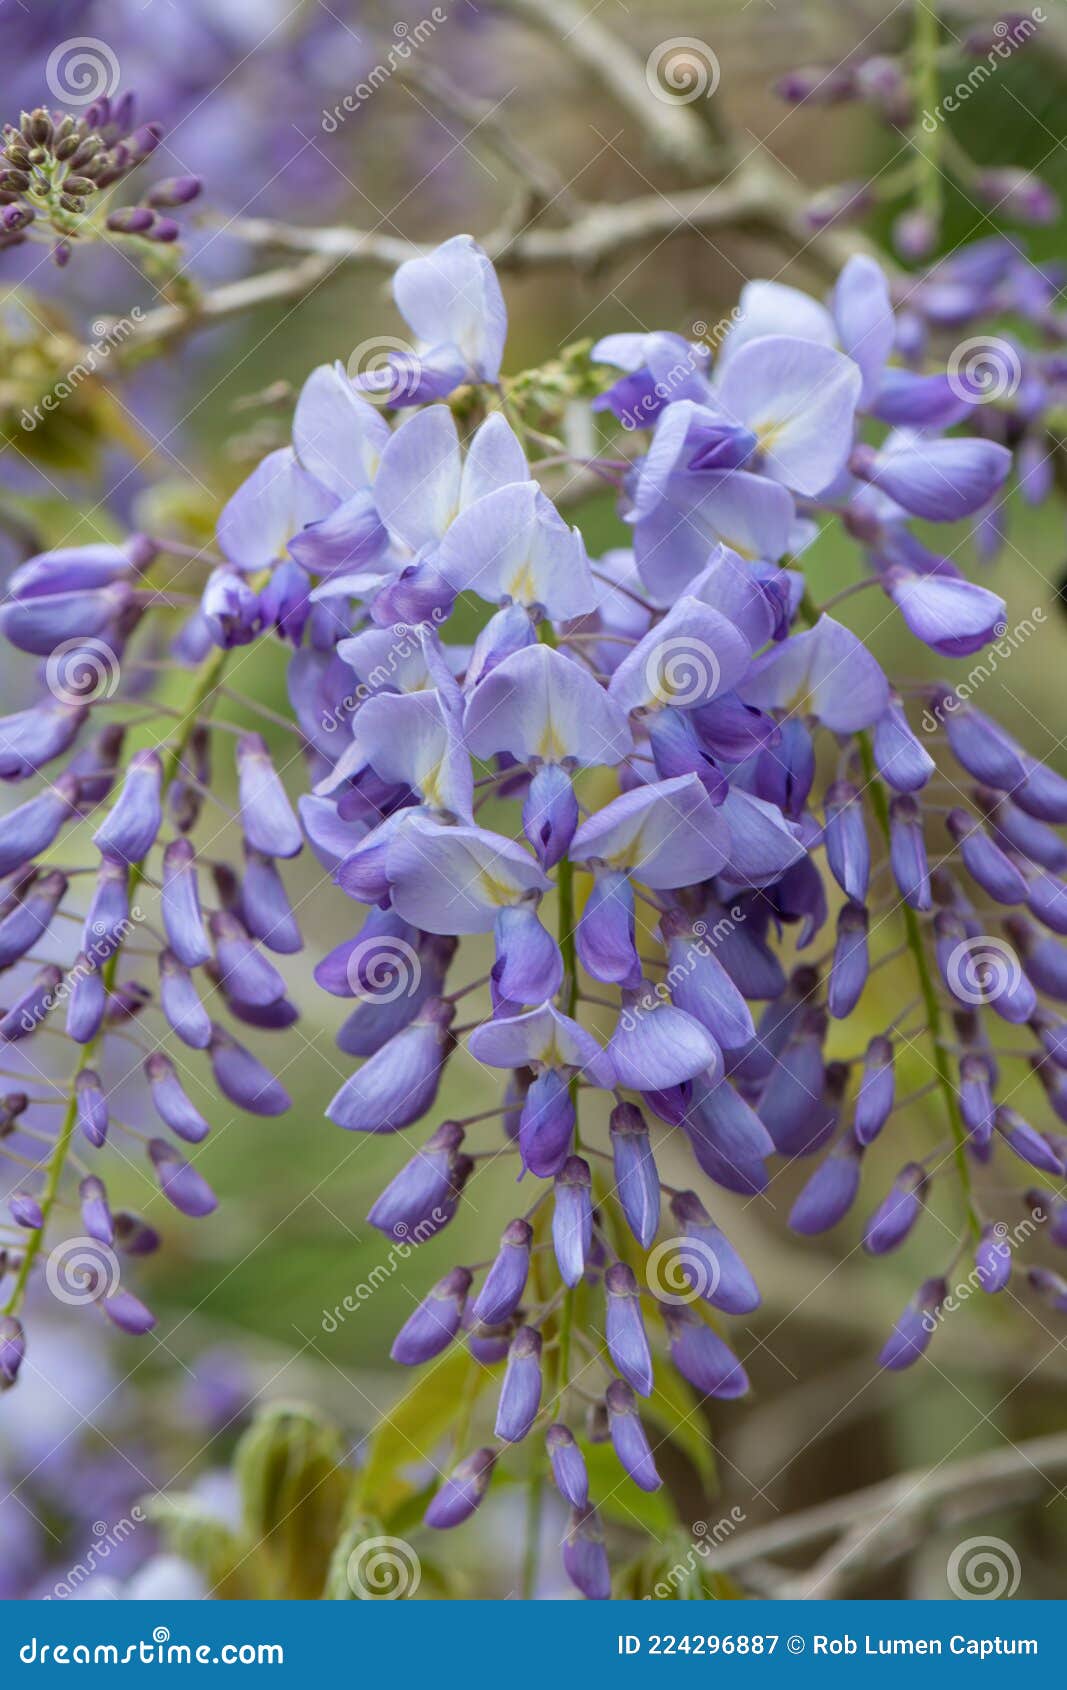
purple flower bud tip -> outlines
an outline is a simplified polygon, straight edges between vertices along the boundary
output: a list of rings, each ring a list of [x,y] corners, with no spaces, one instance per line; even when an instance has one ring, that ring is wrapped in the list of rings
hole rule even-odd
[[[105,1186],[98,1177],[90,1175],[84,1178],[79,1186],[82,1216],[88,1235],[109,1246],[114,1240],[114,1226],[110,1210]]]
[[[588,1165],[582,1158],[573,1155],[568,1157],[556,1178],[552,1233],[556,1257],[564,1283],[571,1287],[577,1285],[583,1276],[592,1241],[591,1173]]]
[[[108,1108],[98,1075],[92,1069],[84,1069],[77,1075],[76,1086],[77,1112],[78,1123],[84,1136],[94,1147],[99,1148],[105,1141],[108,1125]]]
[[[588,1506],[573,1511],[568,1524],[563,1551],[563,1563],[566,1574],[582,1595],[591,1600],[609,1600],[611,1595],[610,1571],[600,1523],[594,1509]]]
[[[156,1324],[156,1316],[130,1292],[120,1289],[111,1296],[103,1300],[100,1306],[109,1320],[121,1330],[133,1336],[140,1336],[151,1330]]]
[[[178,177],[165,179],[156,184],[148,194],[148,205],[161,208],[174,207],[189,203],[200,194],[203,185],[201,177],[193,175],[186,175]]]
[[[426,1525],[438,1529],[449,1529],[462,1523],[474,1513],[488,1489],[496,1457],[492,1449],[484,1447],[475,1451],[458,1464],[431,1501],[424,1516]]]
[[[570,1429],[562,1423],[555,1423],[548,1428],[546,1439],[554,1480],[561,1494],[574,1508],[584,1509],[588,1502],[589,1490],[588,1472],[584,1458]]]
[[[638,1415],[632,1389],[624,1380],[616,1379],[608,1387],[605,1399],[609,1414],[611,1439],[620,1463],[638,1486],[648,1492],[660,1488],[662,1481],[656,1469],[650,1445]]]
[[[218,1199],[198,1171],[163,1140],[154,1139],[149,1142],[149,1155],[157,1174],[163,1195],[181,1212],[193,1218],[199,1218],[210,1213],[217,1207]]]
[[[455,1268],[445,1275],[416,1309],[397,1335],[391,1350],[392,1359],[403,1365],[418,1365],[435,1357],[452,1341],[459,1329],[472,1277],[466,1268]]]
[[[650,1396],[653,1383],[652,1358],[641,1312],[636,1278],[628,1264],[616,1262],[609,1267],[605,1276],[606,1308],[606,1335],[609,1352],[624,1379],[643,1396]]]
[[[132,1256],[143,1256],[152,1254],[159,1248],[160,1240],[159,1233],[139,1216],[126,1212],[119,1212],[114,1216],[115,1240],[118,1247],[125,1253]]]
[[[982,1290],[990,1294],[996,1294],[1006,1287],[1010,1278],[1012,1262],[1012,1247],[1008,1237],[1008,1228],[1003,1222],[984,1228],[975,1252],[976,1269]]]
[[[511,1345],[499,1400],[495,1428],[496,1436],[507,1442],[521,1442],[530,1430],[539,1408],[542,1388],[541,1356],[542,1342],[540,1333],[528,1326],[522,1326],[518,1331]]]
[[[486,1278],[473,1306],[474,1315],[481,1324],[493,1326],[507,1319],[517,1308],[524,1291],[529,1270],[533,1233],[528,1221],[517,1219],[508,1223],[502,1235],[500,1251],[489,1269]]]
[[[925,1351],[936,1326],[940,1307],[947,1293],[947,1283],[942,1279],[929,1279],[921,1286],[915,1297],[902,1314],[879,1356],[879,1365],[891,1370],[901,1370],[913,1365]]]
[[[16,1191],[9,1197],[9,1208],[16,1225],[31,1230],[39,1230],[44,1225],[44,1217],[41,1205],[36,1197],[24,1191]]]
[[[25,1337],[21,1323],[11,1315],[0,1316],[0,1390],[6,1390],[15,1384],[25,1353]]]

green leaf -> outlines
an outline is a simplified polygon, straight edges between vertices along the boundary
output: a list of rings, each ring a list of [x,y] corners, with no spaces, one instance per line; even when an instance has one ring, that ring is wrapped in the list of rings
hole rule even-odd
[[[708,1570],[707,1562],[710,1545],[698,1537],[674,1530],[663,1542],[647,1549],[624,1566],[615,1579],[615,1593],[618,1598],[664,1600],[723,1600],[746,1599],[746,1594],[728,1574]]]
[[[600,1514],[632,1529],[649,1531],[660,1540],[677,1531],[677,1520],[666,1488],[650,1493],[641,1489],[626,1475],[610,1445],[599,1444],[583,1447],[590,1478],[590,1494]]]
[[[148,1496],[142,1504],[146,1516],[159,1530],[169,1550],[194,1566],[202,1573],[213,1595],[219,1597],[252,1596],[254,1591],[242,1587],[241,1566],[246,1552],[241,1539],[222,1521],[206,1512],[199,1500],[186,1494]]]
[[[457,1349],[419,1379],[385,1416],[371,1435],[368,1457],[358,1487],[359,1507],[388,1520],[417,1487],[402,1475],[403,1468],[424,1463],[436,1443],[459,1416],[461,1401],[469,1405],[491,1376],[465,1350]]]
[[[657,1369],[653,1393],[641,1413],[657,1424],[690,1459],[703,1480],[705,1495],[712,1498],[719,1489],[717,1462],[707,1422],[698,1393],[670,1367],[662,1366]]]
[[[338,1431],[301,1406],[276,1405],[259,1414],[237,1444],[234,1462],[241,1497],[245,1529],[270,1596],[311,1600],[320,1596],[351,1489],[351,1474],[344,1465],[344,1447]]]

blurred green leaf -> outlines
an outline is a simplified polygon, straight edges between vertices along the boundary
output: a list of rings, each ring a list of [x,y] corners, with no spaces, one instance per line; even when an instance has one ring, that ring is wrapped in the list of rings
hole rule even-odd
[[[202,1573],[213,1596],[232,1599],[253,1596],[251,1573],[243,1578],[246,1549],[241,1539],[222,1521],[205,1511],[197,1499],[186,1494],[152,1495],[142,1503],[146,1516],[159,1530],[169,1550],[191,1564]]]
[[[653,1393],[642,1413],[660,1426],[691,1460],[704,1481],[704,1495],[712,1498],[719,1489],[717,1462],[706,1418],[701,1408],[699,1395],[672,1367],[662,1366],[657,1369]]]
[[[425,1461],[428,1451],[455,1420],[460,1399],[469,1390],[475,1397],[491,1376],[463,1350],[457,1350],[421,1378],[384,1417],[372,1434],[367,1461],[358,1489],[361,1507],[388,1519],[417,1487],[400,1475],[402,1467]]]
[[[351,1488],[351,1473],[344,1465],[344,1446],[336,1428],[319,1420],[312,1409],[278,1404],[260,1414],[239,1441],[234,1458],[245,1528],[271,1596],[302,1599],[315,1599],[321,1594]]]

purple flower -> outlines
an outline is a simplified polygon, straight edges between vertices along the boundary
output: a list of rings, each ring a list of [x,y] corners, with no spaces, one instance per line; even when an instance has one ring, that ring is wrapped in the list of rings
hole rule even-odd
[[[630,1229],[640,1244],[647,1249],[657,1233],[660,1210],[660,1186],[647,1126],[640,1112],[632,1104],[621,1103],[612,1111],[610,1122],[615,1182],[620,1204]]]
[[[454,1268],[443,1277],[407,1320],[395,1339],[390,1353],[394,1361],[406,1366],[419,1365],[431,1359],[447,1347],[458,1331],[472,1275],[464,1268]]]
[[[411,353],[389,353],[386,368],[363,375],[357,383],[397,406],[445,397],[463,382],[497,382],[507,328],[506,309],[493,266],[482,248],[468,235],[458,235],[440,245],[431,254],[404,262],[394,275],[393,288],[396,304],[417,339]]]
[[[562,1496],[573,1508],[583,1509],[588,1505],[589,1487],[588,1473],[585,1461],[572,1433],[566,1425],[557,1422],[548,1428],[546,1439],[554,1480]]]
[[[531,1246],[533,1234],[528,1221],[517,1219],[508,1223],[502,1235],[500,1249],[473,1304],[473,1314],[484,1326],[495,1326],[507,1320],[517,1309],[524,1292],[529,1271]]]
[[[609,1414],[611,1439],[616,1455],[627,1474],[642,1490],[653,1491],[661,1487],[662,1481],[656,1469],[651,1447],[637,1412],[633,1391],[623,1379],[612,1380],[606,1392],[606,1402]]]
[[[447,1477],[431,1501],[424,1516],[425,1524],[436,1529],[448,1529],[461,1524],[473,1514],[483,1499],[489,1485],[496,1458],[495,1452],[488,1448],[480,1448],[460,1462]]]
[[[495,1435],[506,1442],[520,1443],[530,1431],[540,1405],[542,1386],[541,1359],[542,1342],[540,1334],[533,1327],[521,1326],[512,1341],[500,1394],[495,1425]]]

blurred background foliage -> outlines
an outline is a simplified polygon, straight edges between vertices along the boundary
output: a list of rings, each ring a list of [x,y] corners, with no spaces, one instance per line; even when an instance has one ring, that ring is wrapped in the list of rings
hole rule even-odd
[[[141,1349],[123,1339],[84,1398],[65,1386],[60,1365],[81,1353],[57,1337],[53,1380],[22,1385],[0,1409],[0,1465],[57,1538],[34,1550],[34,1566],[60,1565],[79,1539],[58,1498],[41,1501],[55,1457],[41,1448],[30,1480],[22,1476],[33,1431],[33,1390],[82,1463],[134,1450],[121,1495],[143,1491],[136,1474],[179,1490],[227,1460],[250,1399],[305,1398],[336,1422],[350,1451],[412,1383],[387,1362],[389,1342],[416,1299],[456,1260],[486,1260],[518,1200],[508,1163],[479,1178],[450,1231],[401,1258],[364,1220],[372,1199],[425,1134],[346,1138],[322,1113],[349,1065],[332,1041],[348,1007],[313,988],[313,959],[353,930],[357,913],[305,853],[291,882],[307,944],[287,971],[303,1021],[287,1035],[259,1042],[295,1099],[281,1120],[239,1119],[205,1143],[199,1163],[222,1199],[211,1220],[191,1225],[163,1206],[148,1179],[114,1169],[114,1195],[165,1227],[169,1248],[142,1280],[161,1325]],[[732,1328],[755,1383],[752,1397],[686,1420],[691,1404],[656,1399],[650,1414],[674,1433],[668,1493],[649,1498],[610,1474],[612,1528],[639,1553],[638,1521],[657,1537],[740,1506],[750,1526],[914,1466],[1061,1427],[1067,1353],[1039,1316],[1006,1297],[949,1316],[926,1365],[904,1377],[878,1374],[873,1361],[885,1331],[947,1241],[930,1217],[898,1254],[871,1264],[859,1252],[862,1216],[816,1242],[792,1238],[784,1223],[804,1168],[782,1170],[759,1200],[713,1192],[714,1215],[757,1272],[765,1307]],[[287,438],[293,390],[314,365],[400,326],[380,272],[344,266],[302,303],[260,310],[177,344],[120,383],[93,377],[31,436],[10,419],[53,340],[77,342],[94,319],[152,303],[132,267],[105,254],[57,274],[20,252],[1,255],[0,406],[8,412],[0,482],[0,545],[6,566],[47,545],[118,536],[130,524],[207,540],[220,504],[260,454]],[[341,25],[288,76],[283,114],[302,164],[296,183],[275,182],[265,208],[300,221],[348,221],[424,241],[497,226],[508,198],[491,155],[395,76],[330,135],[321,115],[363,73],[403,11],[334,0]],[[605,1],[599,17],[643,50],[669,35],[707,39],[722,65],[718,107],[745,147],[768,152],[797,179],[798,199],[829,180],[873,174],[899,144],[862,106],[796,111],[774,98],[773,79],[793,67],[904,45],[910,9],[885,0]],[[0,0],[0,30],[12,22],[4,75],[17,105],[44,98],[43,63],[52,41],[72,33],[102,33],[118,50],[126,84],[169,92],[168,171],[196,162],[207,178],[189,261],[208,280],[240,275],[250,256],[225,230],[271,175],[265,143],[215,188],[211,172],[273,87],[267,60],[322,23],[311,0],[284,17],[261,0],[229,0],[216,23],[248,52],[230,71],[224,112],[174,93],[161,5],[41,6],[14,28],[17,0]],[[501,106],[505,123],[593,200],[679,186],[599,88],[543,38],[464,0],[420,52],[470,91]],[[762,237],[742,231],[682,236],[595,273],[508,276],[509,372],[536,365],[573,340],[613,330],[660,327],[687,333],[728,313],[745,278],[767,274],[821,287],[805,254],[786,264]],[[1015,624],[1041,608],[1045,620],[993,678],[999,718],[1022,738],[1060,744],[1067,627],[1057,593],[1067,550],[1057,502],[1035,512],[1015,501],[1007,551],[992,569]],[[1047,0],[1051,24],[1037,44],[1012,57],[952,121],[978,162],[1036,168],[1067,201],[1067,6]],[[506,1595],[516,1588],[523,1506],[513,1482],[499,1482],[471,1527],[428,1549],[426,1594]],[[1052,1571],[1067,1541],[1067,1504],[1061,1499],[999,1522],[1024,1560],[1023,1595],[1062,1595]],[[392,1421],[378,1447],[373,1508],[393,1529],[414,1528],[416,1499],[429,1477]],[[923,1100],[870,1153],[867,1192],[887,1188],[902,1160],[931,1150],[943,1128]],[[915,643],[862,594],[846,612],[892,674],[919,680]],[[912,991],[890,967],[830,1052],[854,1057]],[[261,642],[234,667],[239,691],[275,712],[286,709],[283,649]],[[944,1548],[932,1540],[861,1594],[944,1594]],[[495,1102],[497,1084],[465,1056],[450,1065],[435,1117],[473,1114]],[[446,1423],[466,1385],[461,1357],[400,1406],[421,1430]],[[594,554],[626,539],[609,498],[595,496],[571,511]],[[838,539],[817,544],[804,562],[817,600],[855,577]],[[995,228],[961,191],[948,190],[945,250]],[[223,1413],[181,1408],[200,1378],[215,1383],[221,1354],[233,1377]],[[666,1181],[706,1191],[689,1158],[673,1142],[656,1151]],[[281,765],[293,754],[286,735],[230,698],[222,714],[264,731]],[[1062,221],[1024,235],[1034,257],[1064,256]],[[9,666],[0,677],[5,709],[18,708],[29,677]],[[920,1088],[929,1075],[905,1056],[898,1093]],[[211,32],[209,8],[192,5],[184,27]],[[543,1592],[563,1595],[552,1554],[545,1556]],[[213,782],[224,803],[232,798],[232,770],[219,766]],[[885,244],[890,212],[877,210],[866,228]],[[548,1509],[544,1541],[557,1543],[561,1518]],[[946,16],[997,15],[961,5]],[[9,1507],[0,1528],[17,1544]],[[582,1129],[603,1144],[604,1121]],[[213,1093],[193,1097],[210,1116]]]

